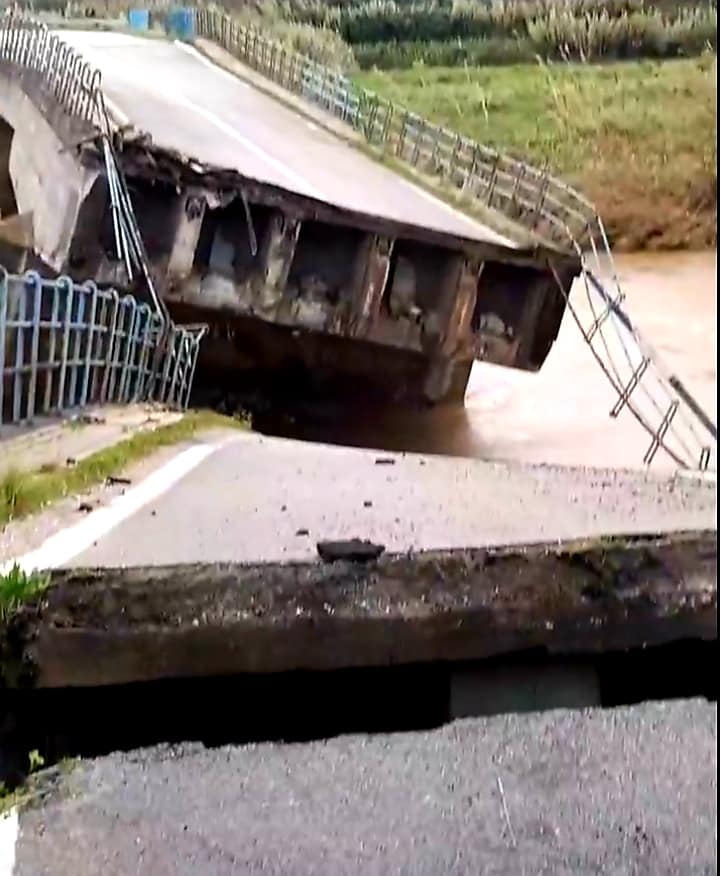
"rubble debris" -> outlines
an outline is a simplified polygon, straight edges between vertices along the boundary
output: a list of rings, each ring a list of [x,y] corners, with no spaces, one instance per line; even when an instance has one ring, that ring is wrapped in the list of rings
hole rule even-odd
[[[317,542],[317,548],[318,554],[324,562],[334,562],[342,560],[349,562],[366,562],[378,559],[385,551],[384,545],[375,544],[369,541],[357,539]]]
[[[106,478],[106,486],[123,485],[130,485],[132,482],[130,478],[119,476],[115,476],[111,475]]]

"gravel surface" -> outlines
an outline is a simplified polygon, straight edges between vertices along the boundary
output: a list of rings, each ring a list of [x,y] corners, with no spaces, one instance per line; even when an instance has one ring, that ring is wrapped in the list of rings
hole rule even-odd
[[[463,720],[431,732],[337,738],[308,744],[266,744],[208,750],[196,745],[121,753],[79,765],[46,799],[21,815],[15,875],[68,874],[75,876],[224,876],[228,874],[328,874],[411,874],[417,876],[500,874],[614,874],[716,874],[717,704],[697,700],[646,704],[617,710],[560,711]]]

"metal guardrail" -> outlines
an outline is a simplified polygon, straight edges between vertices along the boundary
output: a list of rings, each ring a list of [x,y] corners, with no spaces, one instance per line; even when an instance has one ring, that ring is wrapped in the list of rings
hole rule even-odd
[[[114,290],[100,290],[93,281],[78,285],[67,277],[47,281],[34,271],[21,276],[11,275],[0,267],[0,425],[30,421],[39,416],[57,414],[93,404],[156,401],[181,409],[187,408],[201,338],[205,327],[167,327],[148,305],[138,302],[133,296],[121,296]]]
[[[98,106],[102,96],[100,72],[94,69],[70,46],[49,30],[46,24],[34,20],[14,11],[5,11],[0,17],[0,64],[5,63],[12,67],[23,77],[34,76],[42,91],[64,110],[69,117],[94,125],[98,124]]]
[[[588,307],[579,307],[557,278],[571,313],[590,350],[619,398],[609,414],[615,418],[626,406],[652,439],[643,460],[648,466],[661,448],[682,468],[707,470],[717,446],[717,428],[677,377],[669,372],[623,310],[624,296],[603,222],[588,199],[547,172],[445,129],[369,91],[355,87],[349,78],[277,43],[216,9],[195,9],[195,34],[216,42],[249,67],[322,108],[353,127],[371,145],[415,168],[419,173],[446,182],[486,216],[492,210],[545,241],[577,255],[582,265],[582,286]]]
[[[182,409],[187,407],[200,345],[206,326],[176,326],[156,293],[128,191],[112,146],[112,129],[105,110],[100,73],[44,25],[15,12],[0,14],[0,71],[3,65],[25,85],[31,85],[69,118],[83,122],[102,141],[108,185],[110,189],[117,249],[131,281],[133,268],[143,274],[152,306],[112,290],[100,290],[92,281],[79,285],[67,277],[47,281],[33,271],[22,277],[11,275],[0,265],[0,424],[25,422],[44,414],[57,413],[91,404],[152,400]]]

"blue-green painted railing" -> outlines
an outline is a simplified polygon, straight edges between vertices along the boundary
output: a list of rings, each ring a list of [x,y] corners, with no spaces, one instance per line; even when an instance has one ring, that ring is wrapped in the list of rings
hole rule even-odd
[[[129,296],[120,296],[115,290],[100,290],[93,281],[78,285],[65,276],[53,281],[44,279],[34,272],[13,276],[0,267],[0,425],[30,421],[40,416],[58,414],[89,405],[153,400],[181,409],[187,407],[203,328],[169,326],[146,305]]]

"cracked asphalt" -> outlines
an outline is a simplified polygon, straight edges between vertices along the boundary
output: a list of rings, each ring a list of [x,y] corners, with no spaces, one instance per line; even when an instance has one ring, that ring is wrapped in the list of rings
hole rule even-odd
[[[558,711],[462,720],[429,732],[343,737],[303,744],[262,744],[209,749],[192,744],[119,753],[83,763],[57,781],[51,792],[22,813],[14,876],[65,874],[80,876],[224,876],[231,874],[350,876],[521,874],[612,874],[616,876],[717,873],[717,704],[681,699],[612,710]]]
[[[244,434],[218,448],[170,490],[141,509],[72,561],[73,566],[153,565],[189,562],[274,561],[316,558],[316,541],[359,537],[383,544],[391,551],[461,547],[589,537],[615,532],[637,533],[712,528],[716,525],[716,485],[689,480],[671,480],[637,472],[521,465],[325,446]]]

